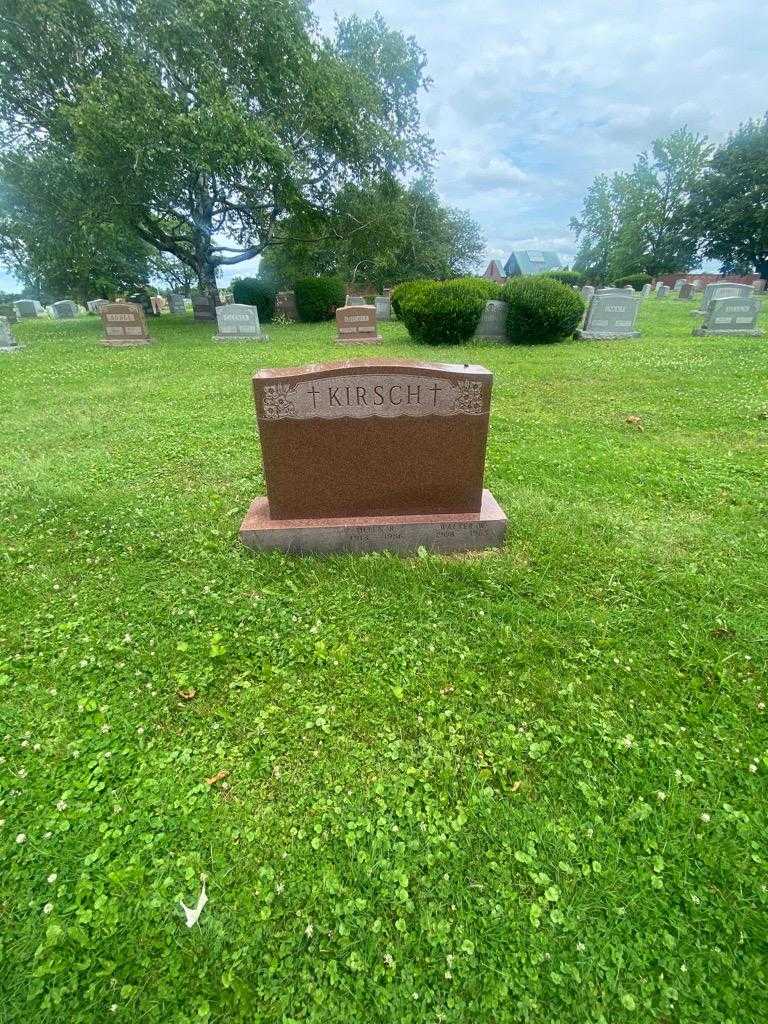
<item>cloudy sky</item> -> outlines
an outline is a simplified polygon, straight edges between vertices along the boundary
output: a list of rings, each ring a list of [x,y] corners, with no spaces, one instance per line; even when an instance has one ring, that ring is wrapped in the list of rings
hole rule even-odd
[[[729,3],[604,2],[483,0],[480,4],[444,0],[319,0],[313,5],[323,27],[331,31],[334,13],[369,15],[379,10],[390,25],[415,36],[428,53],[433,88],[421,98],[424,121],[441,151],[435,177],[444,202],[467,209],[482,226],[487,242],[487,258],[505,258],[513,248],[552,248],[568,260],[576,249],[567,222],[578,211],[586,188],[596,174],[630,167],[636,155],[655,138],[685,123],[718,141],[742,120],[762,114],[767,107],[765,57],[768,47],[768,21],[754,3],[738,0]],[[247,265],[227,269],[226,280],[243,273]],[[0,273],[0,287],[11,281]]]

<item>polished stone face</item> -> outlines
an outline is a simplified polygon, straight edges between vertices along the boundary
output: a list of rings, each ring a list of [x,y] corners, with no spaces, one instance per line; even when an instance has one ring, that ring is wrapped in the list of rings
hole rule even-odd
[[[173,314],[184,314],[186,311],[186,306],[183,294],[171,293],[168,297],[169,311]]]
[[[506,320],[508,308],[508,303],[500,300],[487,300],[474,336],[479,339],[486,339],[503,341],[506,337]]]
[[[196,321],[211,322],[216,322],[216,311],[217,305],[208,294],[197,293],[192,296],[193,316]]]
[[[480,511],[492,376],[484,367],[388,360],[362,360],[258,372],[252,379],[270,510],[274,519],[310,519],[355,516],[408,515]]]
[[[597,292],[591,299],[582,328],[578,336],[588,338],[636,336],[635,321],[639,304],[639,300],[636,294],[623,289],[605,289]]]
[[[117,346],[135,344],[145,344],[149,342],[149,338],[143,309],[138,304],[128,303],[108,303],[101,307],[100,312],[105,334],[103,344]]]
[[[216,307],[216,315],[219,340],[256,339],[262,339],[257,307],[245,304],[233,304]]]
[[[761,307],[760,301],[753,296],[737,296],[716,297],[710,301],[705,319],[701,327],[693,332],[698,335],[761,335],[757,322]]]
[[[53,303],[50,307],[55,319],[71,319],[76,317],[78,313],[78,309],[77,304],[70,300],[61,300]]]
[[[337,342],[343,344],[350,344],[378,342],[382,340],[378,333],[376,321],[376,306],[353,305],[338,308],[336,312],[337,336]]]
[[[389,296],[383,295],[381,296],[376,296],[375,301],[376,317],[377,321],[389,321],[391,318],[391,300]]]

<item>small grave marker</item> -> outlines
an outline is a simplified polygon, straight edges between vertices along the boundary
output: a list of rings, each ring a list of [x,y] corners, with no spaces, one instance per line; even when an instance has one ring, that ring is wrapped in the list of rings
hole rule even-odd
[[[289,290],[277,292],[276,303],[276,313],[282,316],[286,319],[295,321],[298,320],[298,315],[295,297],[295,293]]]
[[[336,310],[337,344],[377,344],[382,342],[382,338],[378,331],[376,323],[376,310],[375,306],[354,305],[341,307]]]
[[[635,330],[635,321],[640,301],[634,293],[630,294],[624,289],[608,288],[597,291],[591,300],[586,312],[582,328],[576,331],[576,337],[595,340],[604,339],[633,338],[640,337],[640,333]]]
[[[216,312],[218,331],[213,340],[221,342],[243,340],[266,340],[266,336],[261,331],[257,307],[253,305],[231,303],[217,307]]]
[[[508,303],[500,300],[487,300],[483,312],[474,335],[475,339],[506,341],[506,322],[508,307]]]
[[[710,302],[704,323],[692,332],[698,336],[721,335],[739,335],[762,336],[763,332],[756,326],[761,307],[760,301],[754,296],[736,296],[714,297]]]
[[[391,304],[391,300],[389,296],[381,295],[383,296],[376,296],[375,299],[376,317],[377,321],[389,321],[392,315]]]
[[[151,340],[148,334],[145,316],[142,307],[136,303],[120,302],[122,303],[108,303],[100,308],[100,314],[104,330],[104,337],[101,344],[108,347],[123,347],[150,344]]]
[[[172,314],[182,314],[186,313],[186,303],[183,295],[176,293],[171,293],[168,297],[169,312]]]
[[[20,347],[12,334],[8,318],[4,316],[0,316],[0,352],[8,354],[14,353],[18,351]]]

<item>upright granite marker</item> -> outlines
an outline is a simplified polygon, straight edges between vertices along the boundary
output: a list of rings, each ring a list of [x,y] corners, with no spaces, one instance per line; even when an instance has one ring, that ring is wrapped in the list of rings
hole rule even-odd
[[[19,318],[14,305],[10,304],[0,304],[0,317],[4,317],[8,322],[9,324],[13,324],[17,323]]]
[[[337,336],[336,340],[338,344],[378,344],[382,342],[382,337],[378,332],[376,321],[376,306],[355,305],[340,307],[336,311]]]
[[[634,292],[630,293],[624,289],[606,288],[597,291],[590,302],[585,315],[582,327],[575,332],[577,338],[597,340],[603,339],[634,338],[640,337],[640,333],[635,330],[635,321],[639,305],[639,299]]]
[[[681,301],[688,301],[692,297],[693,293],[693,286],[688,282],[684,282],[682,286],[678,292],[678,299]]]
[[[755,294],[764,292],[766,284],[766,279],[760,279],[755,281],[753,285],[753,289]]]
[[[584,285],[581,289],[581,294],[583,299],[588,303],[595,294],[595,287],[590,285]]]
[[[51,304],[50,309],[53,318],[57,320],[69,319],[73,319],[78,316],[79,310],[77,304],[71,300],[61,300]]]
[[[0,316],[0,352],[8,354],[17,352],[20,348],[10,329],[10,325],[7,317]]]
[[[198,292],[192,294],[193,317],[195,321],[208,322],[216,322],[216,309],[221,303],[213,299],[209,293],[202,293]]]
[[[666,299],[670,292],[670,288],[666,285],[662,284],[659,286],[657,286],[656,293],[658,299]]]
[[[391,298],[388,296],[382,295],[375,297],[375,301],[376,317],[377,321],[390,321],[392,316],[391,303]]]
[[[652,287],[651,283],[647,283],[642,286],[641,293],[642,298],[646,298],[651,293]]]
[[[255,499],[241,526],[240,538],[249,548],[300,553],[389,550],[401,553],[416,552],[420,546],[437,551],[457,551],[501,545],[505,536],[506,518],[489,491],[482,489],[493,375],[485,367],[393,360],[360,360],[260,371],[252,379],[268,497]]]
[[[87,311],[91,314],[98,314],[103,306],[109,304],[109,300],[102,298],[87,301]]]
[[[288,290],[278,292],[276,298],[276,313],[288,320],[298,321],[298,315],[294,291]]]
[[[105,335],[100,344],[109,347],[123,347],[150,344],[151,340],[148,335],[145,316],[142,307],[138,304],[123,302],[119,303],[109,303],[101,307],[100,312]]]
[[[353,295],[347,294],[345,298],[345,306],[363,306],[368,305],[366,298],[360,295]]]
[[[717,298],[733,297],[748,298],[754,297],[754,290],[752,285],[748,285],[726,282],[716,282],[705,286],[701,304],[699,308],[691,311],[695,316],[704,316],[708,314],[711,302]]]
[[[698,336],[721,335],[737,335],[762,336],[763,332],[757,327],[757,321],[761,308],[761,303],[755,296],[736,296],[715,297],[710,301],[705,321],[702,325],[694,329],[693,334]]]
[[[34,300],[22,299],[16,300],[13,304],[14,308],[19,319],[24,319],[37,318],[43,310],[39,303]]]
[[[176,293],[170,293],[168,297],[169,312],[172,314],[182,314],[186,313],[186,305],[183,295]]]
[[[508,307],[508,303],[501,300],[487,300],[473,338],[487,340],[506,341],[506,322]]]
[[[232,303],[217,307],[216,312],[218,332],[214,337],[215,341],[224,342],[228,341],[267,340],[265,335],[261,331],[257,307],[252,305]]]

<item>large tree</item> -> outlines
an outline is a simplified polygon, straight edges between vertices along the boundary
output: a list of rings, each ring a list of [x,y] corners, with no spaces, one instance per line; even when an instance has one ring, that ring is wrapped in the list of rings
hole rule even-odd
[[[101,217],[97,204],[92,204],[77,185],[66,160],[60,155],[49,151],[33,160],[8,155],[0,159],[0,254],[16,276],[36,297],[47,303],[67,296],[83,301],[97,296],[112,297],[146,282],[150,278],[153,250],[125,225]]]
[[[655,276],[689,269],[697,259],[697,238],[691,229],[689,199],[701,178],[711,153],[711,147],[704,138],[683,127],[664,138],[654,140],[649,151],[640,154],[630,172],[598,177],[587,193],[581,215],[570,223],[580,243],[576,267],[602,280],[610,280],[623,274],[642,272]]]
[[[739,271],[755,268],[761,277],[768,278],[768,114],[761,119],[747,121],[716,150],[706,171],[691,197],[692,221],[702,240],[702,255],[722,261],[724,270]]]
[[[9,0],[0,27],[0,115],[10,128],[12,156],[35,160],[53,151],[66,153],[74,180],[80,178],[101,218],[128,226],[142,241],[190,266],[203,289],[215,289],[216,268],[255,257],[270,245],[283,218],[326,210],[345,185],[387,171],[393,174],[429,165],[433,145],[420,129],[416,94],[427,85],[424,54],[413,39],[389,30],[378,15],[367,22],[356,17],[338,23],[333,39],[320,37],[305,0],[131,0],[118,4],[103,0]]]
[[[305,275],[321,273],[339,274],[350,282],[371,282],[378,287],[419,277],[447,278],[468,272],[474,268],[484,249],[484,240],[478,226],[466,212],[441,205],[430,178],[424,177],[406,187],[389,175],[384,175],[380,180],[345,186],[336,198],[328,216],[321,219],[294,218],[281,225],[274,244],[262,259],[262,274],[285,286]]]

